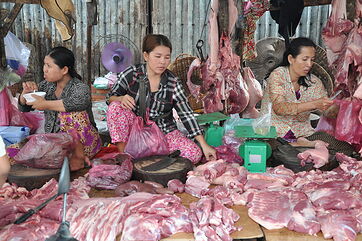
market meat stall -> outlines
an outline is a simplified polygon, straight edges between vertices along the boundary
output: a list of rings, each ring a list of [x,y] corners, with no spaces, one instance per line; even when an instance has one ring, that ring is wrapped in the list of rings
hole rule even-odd
[[[254,197],[246,206],[242,205],[234,205],[230,208],[240,216],[234,226],[237,227],[242,227],[242,230],[233,232],[230,237],[237,240],[242,238],[242,240],[263,238],[266,240],[291,240],[312,241],[325,240],[321,232],[311,235],[306,234],[289,230],[285,228],[270,230],[260,226],[257,222],[264,222],[268,220],[261,214],[259,221],[252,220],[259,217],[250,216],[258,213],[250,210],[256,208],[257,211],[262,205],[261,200],[255,202],[255,198],[262,197],[266,193],[274,193],[279,192],[280,199],[271,198],[274,200],[284,200],[285,191],[290,194],[294,192],[298,198],[302,190],[304,193],[313,192],[318,193],[318,189],[312,188],[317,184],[309,180],[314,180],[321,183],[317,185],[324,194],[326,189],[331,190],[339,187],[343,194],[341,198],[337,198],[338,195],[334,195],[335,198],[323,199],[319,199],[323,202],[331,203],[333,200],[338,201],[338,207],[345,208],[346,211],[351,210],[347,207],[352,207],[356,205],[361,205],[358,199],[349,204],[353,198],[342,198],[351,192],[346,190],[352,187],[358,188],[359,179],[358,175],[350,181],[340,179],[347,173],[352,174],[361,169],[359,163],[349,158],[339,155],[344,159],[339,170],[328,172],[320,172],[312,171],[308,174],[310,177],[304,178],[303,174],[292,174],[291,170],[281,167],[271,169],[266,173],[244,173],[241,175],[247,175],[245,181],[245,190],[244,194],[248,195],[254,192]],[[169,195],[142,193],[124,198],[117,196],[114,190],[98,190],[87,186],[83,176],[87,174],[88,169],[83,169],[71,175],[79,181],[72,183],[72,192],[81,198],[77,200],[76,198],[71,199],[68,216],[71,224],[71,231],[76,232],[75,228],[81,227],[85,225],[91,227],[92,222],[85,222],[89,216],[96,221],[113,219],[124,212],[125,217],[133,213],[128,211],[128,207],[137,211],[133,206],[127,206],[127,203],[135,203],[138,199],[152,205],[151,200],[145,200],[151,197],[160,200],[180,200],[182,205],[188,209],[200,199],[187,193],[180,193],[173,195]],[[48,193],[44,190],[56,190],[56,181],[52,180],[42,188],[43,192],[34,189],[31,193],[22,189],[18,189],[11,198],[13,199],[18,197],[19,201],[29,206],[24,207],[18,206],[16,208],[20,210],[31,208],[36,204],[30,204],[30,198],[39,196],[40,193],[45,199]],[[181,241],[194,240],[194,234],[191,232],[186,233],[178,232],[162,240],[177,240]],[[40,216],[44,218],[51,209],[55,209],[59,211],[59,199],[56,202],[40,212]],[[112,228],[116,227],[113,221],[107,222],[102,221],[99,225]],[[314,196],[322,194],[308,194],[314,205],[322,205],[321,202],[316,201]],[[262,183],[267,184],[271,182],[275,184],[273,189],[262,189]],[[278,210],[283,213],[285,211],[280,211],[275,203],[269,203],[268,209]],[[221,185],[217,185],[213,184],[209,189],[211,190],[215,189],[220,190]],[[120,209],[117,214],[107,208],[116,208],[118,204]],[[205,163],[203,167],[198,166],[198,170],[206,171],[207,166]],[[5,231],[9,228],[13,229],[17,228],[16,224],[0,230]],[[362,235],[358,234],[354,239],[347,240],[362,240]],[[116,240],[121,240],[122,233],[118,233]],[[292,185],[299,190],[290,192]],[[102,211],[102,203],[106,204],[114,202],[109,206],[104,206]],[[283,202],[292,204],[293,200],[291,199]],[[75,212],[82,214],[72,218]],[[273,222],[269,228],[273,226],[278,225],[277,222]],[[220,159],[216,164],[224,164]],[[124,218],[118,219],[124,224]],[[86,239],[89,240],[105,240],[103,239]],[[35,218],[31,222],[37,223]],[[324,181],[338,178],[333,181]],[[153,215],[162,215],[157,212]],[[286,211],[287,217],[290,211]],[[137,224],[133,228],[138,229]],[[0,237],[4,234],[0,231]],[[99,216],[100,212],[105,215]],[[312,174],[316,179],[312,179]],[[260,188],[257,192],[255,188]],[[279,195],[273,195],[274,198]],[[12,208],[7,210],[11,212]],[[270,212],[267,209],[265,213]],[[2,189],[0,194],[3,195]],[[93,233],[88,231],[87,234]],[[84,183],[80,185],[76,183]],[[82,192],[78,193],[78,189]],[[81,208],[85,208],[84,212]],[[77,188],[82,185],[82,188]],[[49,195],[53,194],[50,191]],[[335,238],[334,240],[340,240]],[[33,229],[29,226],[28,228]],[[333,229],[338,230],[338,228]]]

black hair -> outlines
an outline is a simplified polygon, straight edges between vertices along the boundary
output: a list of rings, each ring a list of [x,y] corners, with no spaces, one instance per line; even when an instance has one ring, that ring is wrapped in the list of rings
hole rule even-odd
[[[64,47],[60,46],[51,49],[47,56],[49,56],[53,59],[55,64],[59,66],[61,68],[68,67],[68,71],[69,75],[73,78],[77,78],[82,81],[82,77],[76,72],[75,67],[75,59],[74,55],[72,51]]]
[[[143,38],[142,51],[143,52],[149,53],[154,50],[154,48],[158,47],[159,46],[165,46],[169,48],[170,48],[170,52],[172,52],[172,45],[170,41],[166,36],[159,34],[148,34]]]
[[[288,60],[288,56],[290,55],[294,58],[296,58],[301,52],[301,48],[304,47],[311,47],[316,48],[316,44],[310,39],[305,37],[299,37],[292,40],[287,47],[284,53],[282,63],[278,66],[289,66],[290,64]],[[310,81],[311,83],[311,79],[310,72],[307,76],[303,76],[299,77],[298,82],[299,85],[304,86],[307,88],[311,86]]]

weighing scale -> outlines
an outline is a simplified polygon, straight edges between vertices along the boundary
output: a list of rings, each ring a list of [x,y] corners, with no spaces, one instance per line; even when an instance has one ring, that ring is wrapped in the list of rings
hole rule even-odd
[[[272,139],[277,137],[276,128],[273,126],[271,126],[269,131],[266,135],[262,135],[255,133],[252,126],[235,126],[234,128],[235,132],[235,136],[241,138],[247,138],[243,145],[240,146],[239,150],[239,154],[244,160],[244,167],[250,172],[256,172],[261,173],[266,171],[266,161],[271,155],[272,150],[269,144],[264,141],[266,139]]]
[[[199,125],[202,125],[209,124],[209,126],[205,132],[205,139],[207,143],[208,144],[214,147],[218,147],[218,146],[222,145],[222,138],[224,134],[224,127],[218,126],[220,125],[215,125],[214,122],[230,119],[230,117],[226,115],[219,112],[215,112],[211,113],[203,114],[196,116],[196,119]]]

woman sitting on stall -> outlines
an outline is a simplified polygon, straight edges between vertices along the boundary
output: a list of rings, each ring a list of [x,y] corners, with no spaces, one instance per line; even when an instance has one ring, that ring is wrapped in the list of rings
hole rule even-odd
[[[84,160],[88,161],[92,157],[101,149],[101,140],[96,128],[91,108],[91,98],[90,87],[82,81],[74,66],[75,62],[74,54],[68,49],[64,47],[54,47],[44,59],[43,71],[45,80],[37,84],[31,81],[23,83],[23,90],[19,98],[19,108],[23,111],[30,111],[32,108],[38,110],[44,110],[45,120],[45,124],[44,128],[46,133],[68,132],[77,138],[75,149],[70,161],[72,171],[84,167]],[[37,100],[27,103],[23,95],[36,90],[46,92],[45,98],[34,95],[31,95]]]
[[[324,111],[334,103],[327,98],[327,93],[320,79],[310,73],[315,56],[316,46],[313,41],[307,38],[301,37],[292,40],[284,53],[283,60],[280,66],[272,71],[268,79],[262,102],[261,114],[266,114],[268,103],[272,102],[272,110],[271,117],[272,125],[276,127],[278,136],[291,140],[304,136],[309,136],[315,132],[311,125],[309,119],[311,111],[318,110]]]
[[[150,119],[155,121],[158,126],[165,135],[170,151],[180,150],[183,157],[190,159],[193,163],[197,163],[202,157],[202,152],[196,143],[186,137],[177,129],[175,121],[172,114],[172,110],[175,109],[184,125],[188,131],[188,137],[196,139],[200,145],[205,156],[208,160],[212,158],[216,159],[216,150],[207,144],[202,134],[202,131],[197,122],[190,107],[182,86],[180,82],[171,71],[167,69],[170,62],[172,46],[169,40],[166,36],[154,34],[149,34],[143,40],[143,56],[146,63],[129,67],[119,74],[117,82],[113,87],[107,97],[109,104],[107,115],[107,122],[112,142],[116,144],[120,152],[123,152],[128,139],[133,120],[139,112],[139,84],[136,80],[136,75],[145,75],[150,85],[150,93],[146,94],[149,101],[149,110]]]

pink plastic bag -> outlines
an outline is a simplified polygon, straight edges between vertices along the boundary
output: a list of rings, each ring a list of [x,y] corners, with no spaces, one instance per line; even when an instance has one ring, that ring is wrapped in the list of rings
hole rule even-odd
[[[169,149],[163,134],[155,122],[150,120],[147,121],[147,125],[144,124],[142,117],[136,116],[134,120],[134,123],[131,129],[128,141],[125,148],[125,152],[129,154],[136,159],[149,156],[160,155],[169,155]]]
[[[9,115],[11,104],[7,93],[7,89],[5,87],[0,93],[0,126],[9,126],[10,124],[10,113]]]
[[[322,131],[327,133],[333,136],[334,136],[335,129],[336,123],[336,119],[332,118],[329,118],[323,115],[322,115],[319,120],[316,129],[315,127],[315,131]]]
[[[29,141],[23,146],[14,158],[16,163],[25,165],[30,167],[39,168],[43,168],[56,169],[61,168],[65,156],[66,156],[70,153],[73,148],[73,144],[74,140],[72,136],[66,133],[49,133],[45,134],[38,134],[32,135],[28,137]]]
[[[31,133],[34,133],[40,126],[43,117],[37,113],[33,112],[29,112],[25,113],[21,112],[18,108],[11,103],[9,93],[8,93],[6,88],[0,92],[0,125],[3,126],[26,126],[30,128],[31,129]]]
[[[362,106],[362,100],[355,99],[351,100],[336,100],[336,103],[340,105],[340,109],[337,117],[335,131],[335,135],[336,139],[354,144],[358,144],[362,143],[362,125],[359,119],[359,114],[361,110]]]

